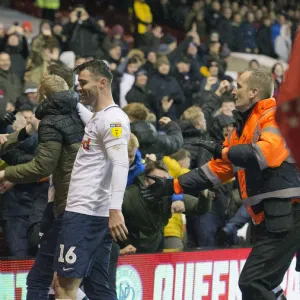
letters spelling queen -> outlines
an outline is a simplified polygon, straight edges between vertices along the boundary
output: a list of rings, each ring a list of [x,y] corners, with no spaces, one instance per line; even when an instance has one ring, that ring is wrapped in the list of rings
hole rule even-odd
[[[114,123],[110,123],[110,127],[112,136],[116,138],[119,138],[122,134],[122,124],[120,122],[116,122]]]

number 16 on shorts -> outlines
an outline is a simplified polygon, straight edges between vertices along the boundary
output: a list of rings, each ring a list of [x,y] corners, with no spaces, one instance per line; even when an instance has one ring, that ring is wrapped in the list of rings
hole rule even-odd
[[[77,258],[76,254],[74,252],[76,248],[77,247],[72,246],[65,254],[64,247],[64,245],[62,244],[60,244],[60,254],[58,260],[58,262],[62,263],[66,262],[68,264],[74,264],[76,262]]]

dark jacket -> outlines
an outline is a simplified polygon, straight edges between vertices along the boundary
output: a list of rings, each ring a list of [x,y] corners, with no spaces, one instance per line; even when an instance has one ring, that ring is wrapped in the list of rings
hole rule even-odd
[[[0,70],[0,89],[4,90],[4,98],[6,102],[11,101],[9,102],[15,103],[17,99],[22,93],[23,85],[19,77],[10,70],[8,71]]]
[[[155,105],[156,109],[156,114],[159,120],[162,116],[167,116],[174,120],[179,118],[181,111],[179,106],[185,102],[185,97],[182,90],[180,86],[174,77],[169,75],[163,75],[157,72],[150,79],[148,83],[149,88],[154,96]],[[167,113],[162,110],[161,102],[164,96],[167,96],[175,101]]]
[[[272,39],[272,34],[271,27],[268,27],[263,24],[258,30],[257,33],[257,44],[259,51],[260,54],[263,54],[272,57],[276,57],[276,55],[273,48]]]
[[[129,105],[129,103],[140,103],[144,104],[147,108],[154,112],[155,112],[155,106],[153,106],[154,98],[152,93],[151,90],[149,90],[147,86],[143,87],[134,84],[125,97],[125,98]]]
[[[146,154],[155,154],[160,160],[164,156],[173,154],[181,148],[183,144],[183,139],[180,127],[176,123],[172,121],[167,124],[164,128],[165,134],[161,135],[157,132],[155,128],[151,123],[144,121],[139,121],[131,124],[131,132],[135,134],[139,141],[140,146],[139,150],[144,158]]]
[[[238,24],[232,23],[233,37],[234,42],[232,46],[231,50],[237,52],[243,52],[245,48],[244,45],[243,32],[240,25]]]
[[[229,49],[232,49],[234,42],[235,44],[233,33],[233,29],[232,22],[229,20],[223,17],[219,24],[219,29],[218,31],[220,35],[220,40],[222,44],[226,44],[225,43],[228,45]]]
[[[36,117],[41,120],[38,133],[39,137],[39,144],[37,153],[34,159],[28,163],[16,166],[11,166],[6,169],[5,174],[6,179],[12,182],[19,183],[24,183],[35,182],[52,174],[55,187],[55,197],[54,202],[56,215],[63,214],[65,207],[70,179],[73,166],[84,132],[84,126],[80,119],[77,109],[78,98],[78,94],[72,91],[63,91],[55,94],[51,97],[40,104],[36,111]]]
[[[182,111],[183,111],[193,105],[194,105],[194,95],[199,91],[201,84],[200,84],[202,79],[199,70],[201,68],[195,69],[194,69],[192,65],[191,68],[190,72],[186,73],[181,73],[176,69],[174,73],[174,76],[183,91],[186,100],[182,107]]]
[[[69,51],[73,51],[76,56],[80,56],[84,57],[91,56],[95,56],[96,53],[99,46],[99,40],[104,39],[105,35],[101,30],[97,23],[90,18],[82,23],[77,22],[73,23],[70,22],[65,25],[64,30],[64,34],[69,37],[67,43]]]
[[[147,71],[149,79],[150,78],[151,78],[153,74],[154,74],[156,70],[154,66],[151,62],[147,61],[143,66],[143,70],[144,69]]]
[[[149,253],[158,252],[163,249],[164,228],[168,223],[169,219],[171,216],[171,197],[164,197],[161,199],[157,199],[157,202],[153,203],[146,202],[142,197],[139,190],[144,186],[144,176],[142,175],[137,178],[135,183],[127,188],[125,192],[122,209],[129,234],[128,238],[126,241],[126,245],[130,244],[137,248],[137,253]],[[188,215],[197,215],[205,213],[210,209],[210,200],[201,195],[199,199],[188,195],[183,195],[183,201],[185,205],[185,213]]]
[[[3,219],[8,220],[12,219],[16,216],[29,216],[30,223],[29,226],[33,223],[37,223],[41,221],[42,215],[48,200],[48,181],[37,183],[19,184],[14,187],[3,195],[3,201],[2,205],[3,213]],[[17,147],[7,153],[1,157],[7,164],[14,165],[26,163],[32,160],[36,153],[38,144],[37,137],[37,133],[27,139]],[[12,128],[9,127],[8,133],[13,132]]]
[[[246,21],[241,26],[244,42],[244,47],[245,49],[248,48],[252,50],[255,50],[253,49],[257,48],[256,37],[256,29],[253,24]]]
[[[198,160],[199,162],[199,157],[202,157],[202,152],[206,152],[204,149],[197,146],[193,145],[197,140],[208,140],[210,139],[208,133],[200,130],[194,127],[192,123],[188,121],[181,121],[180,120],[179,125],[181,129],[184,142],[183,148],[189,151],[191,155],[191,159],[190,168],[193,169],[199,167]]]

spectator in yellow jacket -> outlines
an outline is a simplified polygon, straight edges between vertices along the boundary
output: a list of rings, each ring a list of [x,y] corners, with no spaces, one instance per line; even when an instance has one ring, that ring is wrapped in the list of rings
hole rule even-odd
[[[149,25],[151,25],[153,20],[153,16],[150,7],[145,1],[146,0],[136,0],[134,1],[133,12],[133,17],[135,21],[135,26],[138,27],[134,30],[139,34],[144,34],[148,31]]]
[[[183,218],[182,213],[174,213],[170,219],[168,224],[164,229],[164,252],[172,252],[179,251],[183,250],[184,246],[183,247],[184,229]],[[176,178],[181,175],[189,172],[190,160],[191,157],[189,152],[185,149],[181,149],[172,155],[163,157],[163,161],[167,167],[171,177]]]

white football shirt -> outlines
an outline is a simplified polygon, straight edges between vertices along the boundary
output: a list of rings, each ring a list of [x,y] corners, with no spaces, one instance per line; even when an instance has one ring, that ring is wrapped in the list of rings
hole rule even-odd
[[[111,194],[110,190],[112,173],[113,167],[111,162],[108,158],[107,151],[110,147],[116,147],[122,145],[126,145],[126,150],[130,137],[130,122],[128,117],[118,106],[114,104],[94,114],[94,117],[90,119],[85,128],[85,133],[73,167],[69,189],[67,201],[66,211],[76,212],[89,215],[107,217],[109,216],[109,205]]]

